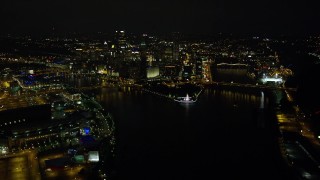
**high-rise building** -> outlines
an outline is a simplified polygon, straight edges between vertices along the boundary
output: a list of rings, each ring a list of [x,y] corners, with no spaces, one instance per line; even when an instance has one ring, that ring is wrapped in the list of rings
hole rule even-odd
[[[121,51],[122,49],[126,49],[127,47],[127,43],[125,31],[116,31],[115,36],[117,49]]]
[[[183,68],[182,75],[182,79],[186,80],[190,80],[192,75],[193,75],[193,66],[191,65],[184,65]]]
[[[147,78],[152,78],[159,77],[159,67],[148,67],[147,70]]]
[[[125,31],[116,31],[114,37],[114,41],[111,47],[113,60],[114,67],[115,71],[120,72],[121,77],[124,74],[121,72],[125,72],[128,70],[123,68],[127,66],[123,64],[126,60],[127,48],[127,40],[126,36]]]
[[[141,59],[140,68],[140,79],[143,80],[147,78],[147,66],[148,68],[147,63],[147,48],[146,41],[147,35],[144,34],[141,41],[140,48],[140,61]]]
[[[203,62],[201,57],[196,56],[195,59],[196,60],[195,67],[195,74],[197,79],[202,79],[203,75]]]
[[[178,43],[174,42],[172,49],[173,49],[172,52],[173,61],[176,62],[180,61],[179,60],[179,47]]]
[[[127,45],[127,41],[125,31],[116,31],[115,34],[114,46],[113,47],[115,50],[115,56],[121,58],[123,60],[124,60],[126,52],[128,47]]]
[[[165,78],[172,79],[176,78],[179,74],[179,67],[173,66],[167,65],[169,66],[163,66],[161,75]],[[160,70],[161,72],[161,69]]]

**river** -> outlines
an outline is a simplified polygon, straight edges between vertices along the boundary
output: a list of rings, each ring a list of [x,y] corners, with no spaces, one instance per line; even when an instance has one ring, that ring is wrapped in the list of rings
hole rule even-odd
[[[258,119],[257,110],[262,108],[267,112],[272,112],[270,107],[272,101],[268,97],[267,93],[259,91],[249,93],[245,90],[236,92],[227,90],[205,89],[195,104],[179,104],[168,99],[135,89],[102,88],[90,92],[101,104],[105,109],[113,114],[116,126],[116,149],[115,168],[112,173],[114,179],[143,179],[147,180],[162,179],[186,180],[199,179],[288,179],[284,171],[277,141],[276,130],[272,113],[266,113],[261,127]]]

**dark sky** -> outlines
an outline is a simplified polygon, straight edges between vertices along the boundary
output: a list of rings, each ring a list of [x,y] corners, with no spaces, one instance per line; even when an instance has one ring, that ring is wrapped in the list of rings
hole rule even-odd
[[[189,33],[215,33],[220,32],[243,33],[270,33],[291,34],[298,33],[302,34],[307,33],[316,33],[320,32],[320,14],[316,1],[302,0],[299,3],[291,0],[112,0],[1,0],[0,5],[0,34],[13,33],[47,33],[51,31],[53,26],[57,32],[111,32],[122,29],[133,32],[141,33],[145,32],[150,33],[179,31]]]

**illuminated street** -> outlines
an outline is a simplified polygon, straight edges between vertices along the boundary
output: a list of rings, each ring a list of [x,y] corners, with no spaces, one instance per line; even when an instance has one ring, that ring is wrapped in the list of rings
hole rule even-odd
[[[40,180],[41,178],[38,161],[36,157],[36,152],[32,150],[28,150],[17,153],[8,155],[7,157],[2,156],[0,160],[0,164],[1,170],[0,170],[2,178],[10,180],[21,179],[31,179]]]

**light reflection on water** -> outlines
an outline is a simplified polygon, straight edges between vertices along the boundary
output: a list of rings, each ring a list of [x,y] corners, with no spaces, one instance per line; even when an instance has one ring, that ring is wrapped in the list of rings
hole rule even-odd
[[[267,140],[257,132],[259,132],[253,111],[261,106],[261,92],[250,93],[225,90],[206,89],[199,97],[197,102],[189,104],[181,104],[165,98],[130,88],[102,88],[94,91],[90,91],[107,111],[111,112],[115,118],[116,125],[117,151],[116,163],[119,179],[155,179],[154,175],[158,174],[156,179],[167,179],[168,175],[174,179],[196,179],[202,176],[205,177],[214,178],[214,174],[224,170],[242,172],[248,168],[262,174],[264,169],[271,171],[276,167],[274,160],[271,156],[273,150],[264,144]],[[277,173],[272,173],[266,176],[270,179],[274,179]],[[264,97],[264,106],[268,107],[268,97]],[[247,177],[247,175],[239,173],[234,178]],[[159,166],[163,168],[154,168]]]
[[[254,150],[252,148],[259,144],[258,137],[250,137],[257,131],[253,116],[253,110],[259,107],[261,98],[259,92],[255,94],[228,91],[226,90],[205,90],[199,97],[197,102],[190,104],[182,104],[160,97],[139,91],[131,90],[102,89],[98,94],[99,99],[103,105],[112,109],[118,118],[119,138],[119,151],[120,155],[118,160],[120,164],[125,163],[131,167],[120,167],[121,176],[126,176],[127,172],[135,174],[134,169],[139,168],[147,169],[151,179],[152,173],[161,174],[159,170],[154,169],[149,167],[162,165],[161,166],[165,167],[167,173],[182,174],[182,171],[191,171],[194,167],[199,166],[204,169],[219,165],[217,171],[227,168],[221,165],[230,154],[234,154],[233,159],[228,158],[231,164],[246,161],[252,161],[259,165],[262,162],[255,162],[255,158],[246,153],[258,150],[267,153],[263,146]],[[211,165],[207,164],[207,161],[199,160],[204,158],[207,159]],[[247,168],[258,169],[249,165]],[[241,141],[234,142],[235,137]],[[240,149],[234,150],[235,147],[241,147]],[[142,164],[136,164],[137,161],[142,162]],[[220,154],[218,157],[212,154]],[[166,164],[169,161],[171,165]]]

